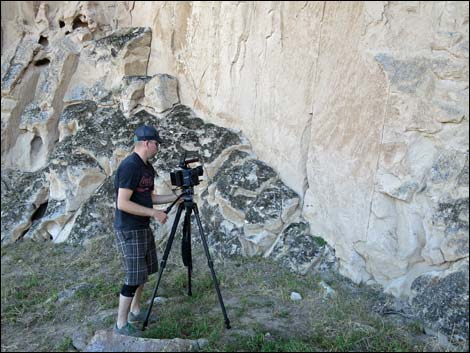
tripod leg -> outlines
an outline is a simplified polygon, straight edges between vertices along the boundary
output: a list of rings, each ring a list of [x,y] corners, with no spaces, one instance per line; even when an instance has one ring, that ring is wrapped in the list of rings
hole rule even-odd
[[[186,214],[185,212],[183,231],[182,247],[183,263],[188,269],[188,296],[192,296],[191,278],[192,270],[192,264],[191,241],[191,217],[192,207],[186,207],[185,205],[186,209]]]
[[[164,268],[166,267],[166,263],[169,255],[174,238],[176,231],[181,215],[184,206],[181,203],[178,208],[177,212],[170,234],[164,253],[160,266],[157,282],[152,296],[145,320],[142,327],[142,331],[144,331],[148,323],[153,304],[154,299],[156,295],[160,282]]]
[[[210,256],[209,250],[204,234],[201,221],[200,220],[198,208],[196,203],[193,203],[193,207],[199,229],[199,231],[203,245],[206,257],[208,261],[208,265],[211,272],[212,279],[217,293],[219,302],[222,310],[225,321],[225,325],[227,329],[230,329],[230,322],[227,315],[223,300],[218,283],[214,268],[213,263]]]

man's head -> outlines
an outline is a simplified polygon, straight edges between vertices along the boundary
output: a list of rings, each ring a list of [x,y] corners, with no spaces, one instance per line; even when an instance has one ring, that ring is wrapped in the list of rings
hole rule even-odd
[[[158,150],[159,144],[163,142],[157,131],[154,127],[147,125],[143,125],[138,127],[135,131],[134,139],[135,145],[135,151],[140,154],[147,160],[153,158],[157,154]]]

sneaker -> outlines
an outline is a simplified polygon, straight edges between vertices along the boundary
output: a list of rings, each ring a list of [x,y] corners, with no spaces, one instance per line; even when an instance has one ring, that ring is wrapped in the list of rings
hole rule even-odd
[[[118,334],[127,336],[140,337],[142,334],[142,332],[138,329],[132,325],[128,322],[126,325],[121,328],[118,328],[117,323],[114,328],[114,332]]]
[[[135,314],[130,311],[128,317],[128,321],[131,323],[142,323],[145,321],[148,309],[140,309],[142,310],[138,313],[140,314]],[[151,312],[149,319],[149,323],[156,323],[156,319],[154,315],[153,316]]]

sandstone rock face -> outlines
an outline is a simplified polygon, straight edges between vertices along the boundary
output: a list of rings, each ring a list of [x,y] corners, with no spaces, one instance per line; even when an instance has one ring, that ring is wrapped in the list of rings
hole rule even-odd
[[[201,209],[213,249],[223,255],[270,255],[299,272],[321,267],[333,253],[312,235],[322,237],[334,249],[342,273],[357,282],[379,282],[387,291],[410,300],[420,315],[440,329],[454,325],[458,331],[468,332],[468,321],[456,314],[468,311],[468,258],[469,250],[468,109],[469,6],[467,2],[218,2],[83,2],[2,2],[2,200],[14,200],[11,205],[2,204],[2,241],[15,241],[23,235],[57,241],[85,241],[94,227],[104,231],[111,225],[96,220],[112,218],[112,176],[120,160],[129,152],[132,129],[139,123],[156,120],[171,133],[173,148],[161,156],[169,164],[156,163],[162,172],[158,188],[168,189],[162,177],[174,167],[182,151],[202,151],[208,178],[202,185]],[[18,189],[25,190],[26,198],[14,194]],[[434,291],[442,300],[429,300]]]
[[[327,241],[333,243],[339,257],[345,260],[341,271],[357,281],[375,280],[384,285],[385,289],[397,295],[409,295],[411,282],[420,274],[449,267],[453,262],[468,258],[468,185],[458,181],[465,173],[468,156],[468,46],[468,30],[463,26],[468,20],[468,9],[448,8],[443,4],[419,7],[409,4],[390,4],[380,9],[363,7],[326,6],[324,25],[342,30],[323,32],[324,56],[320,56],[319,66],[349,58],[348,65],[335,65],[335,72],[328,76],[321,71],[318,84],[323,93],[315,105],[314,117],[318,123],[313,129],[307,168],[309,187],[305,195],[304,216],[310,221],[315,233],[328,234]],[[347,9],[368,21],[367,27],[350,17]],[[460,38],[454,42],[443,42],[444,31]],[[454,21],[438,21],[432,14],[437,12]],[[444,215],[450,213],[457,222],[443,221]],[[338,95],[337,87],[346,87],[348,93]],[[388,20],[390,24],[390,31],[382,27]]]

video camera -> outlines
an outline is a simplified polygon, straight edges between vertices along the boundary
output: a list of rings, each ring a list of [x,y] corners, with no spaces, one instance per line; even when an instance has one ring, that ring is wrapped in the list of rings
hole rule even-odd
[[[203,169],[202,164],[194,168],[191,168],[187,165],[199,161],[199,158],[197,157],[189,159],[186,159],[186,153],[185,153],[179,164],[180,169],[170,172],[171,181],[172,185],[179,187],[188,188],[200,184],[199,176],[203,176]]]

